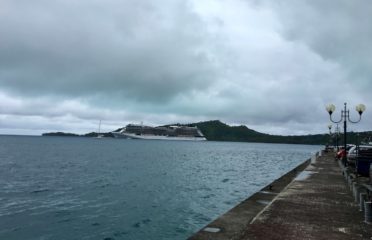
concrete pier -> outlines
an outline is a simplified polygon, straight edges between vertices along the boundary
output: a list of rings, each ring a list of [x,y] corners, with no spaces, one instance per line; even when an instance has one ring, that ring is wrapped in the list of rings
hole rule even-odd
[[[277,193],[275,191],[275,181],[272,189],[268,189],[251,197],[204,228],[190,238],[194,240],[211,239],[263,239],[267,240],[272,239],[346,239],[372,239],[372,225],[364,222],[364,215],[354,197],[353,193],[343,175],[343,171],[333,157],[332,152],[316,158],[314,162],[308,165],[304,171],[291,177],[294,179]],[[268,203],[259,208],[257,204],[262,197]],[[271,190],[272,194],[262,195],[264,192],[269,193]],[[273,198],[266,199],[269,195]]]

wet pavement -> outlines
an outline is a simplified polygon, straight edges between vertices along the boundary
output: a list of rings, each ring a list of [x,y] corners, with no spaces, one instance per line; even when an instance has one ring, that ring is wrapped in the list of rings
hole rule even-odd
[[[359,211],[359,206],[356,202],[344,177],[338,162],[334,160],[333,153],[328,153],[318,158],[306,167],[305,171],[298,174],[294,171],[286,177],[286,181],[292,180],[286,187],[281,186],[280,192],[275,192],[276,181],[272,185],[272,189],[267,188],[249,198],[207,226],[209,230],[204,228],[189,239],[263,239],[267,240],[274,239],[284,239],[288,240],[295,239],[372,239],[372,225],[365,223],[363,212]],[[261,208],[257,203],[261,202]]]

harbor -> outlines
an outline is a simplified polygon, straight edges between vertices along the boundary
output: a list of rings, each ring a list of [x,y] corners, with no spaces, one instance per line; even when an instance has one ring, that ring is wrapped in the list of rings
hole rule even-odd
[[[0,240],[77,240],[257,240],[372,239],[372,74],[372,33],[369,20],[372,14],[372,1],[341,1],[245,0],[93,1],[88,0],[68,1],[26,1],[0,0]]]
[[[344,168],[342,164],[334,158],[335,154],[333,151],[327,152],[322,150],[322,153],[314,156],[309,160],[267,186],[209,224],[188,239],[190,240],[225,239],[315,239],[372,239],[371,210],[371,204],[368,200],[369,191],[368,178],[355,176],[348,168]]]
[[[103,141],[87,137],[50,137],[0,136],[3,158],[1,162],[0,177],[2,203],[0,207],[0,239],[16,240],[21,239],[37,240],[42,239],[119,239],[178,240],[186,239],[211,221],[238,204],[245,199],[300,164],[319,150],[321,146],[274,144],[215,142],[137,140],[108,138]]]

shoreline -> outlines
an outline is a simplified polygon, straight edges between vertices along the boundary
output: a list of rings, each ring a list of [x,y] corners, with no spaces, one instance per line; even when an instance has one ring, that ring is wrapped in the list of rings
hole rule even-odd
[[[216,240],[221,239],[234,239],[239,238],[244,235],[248,225],[268,206],[269,206],[274,199],[299,175],[309,166],[312,161],[312,158],[306,160],[282,176],[247,198],[225,213],[205,226],[188,238],[190,240],[203,240],[212,239]],[[319,154],[317,153],[314,158]]]

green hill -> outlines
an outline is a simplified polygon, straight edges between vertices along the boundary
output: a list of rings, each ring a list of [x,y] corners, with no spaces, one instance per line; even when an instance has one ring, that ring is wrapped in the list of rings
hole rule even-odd
[[[221,122],[218,120],[209,121],[190,124],[188,125],[192,126],[197,126],[203,133],[208,140],[215,141],[229,141],[252,142],[275,143],[302,144],[306,144],[321,145],[328,143],[330,138],[328,134],[300,135],[302,136],[287,136],[273,135],[261,133],[248,128],[245,126],[230,126]],[[352,133],[348,133],[348,143],[354,143],[358,140],[359,141],[369,136],[372,136],[372,132],[364,132],[360,133],[358,138],[357,133],[350,132]],[[339,138],[339,144],[341,144],[343,135],[341,134]],[[335,142],[335,139],[332,140]]]
[[[257,132],[244,126],[230,126],[221,122],[218,120],[213,120],[215,121],[210,121],[191,124],[197,126],[202,132],[208,140],[221,141],[258,141],[264,139],[269,135]]]

